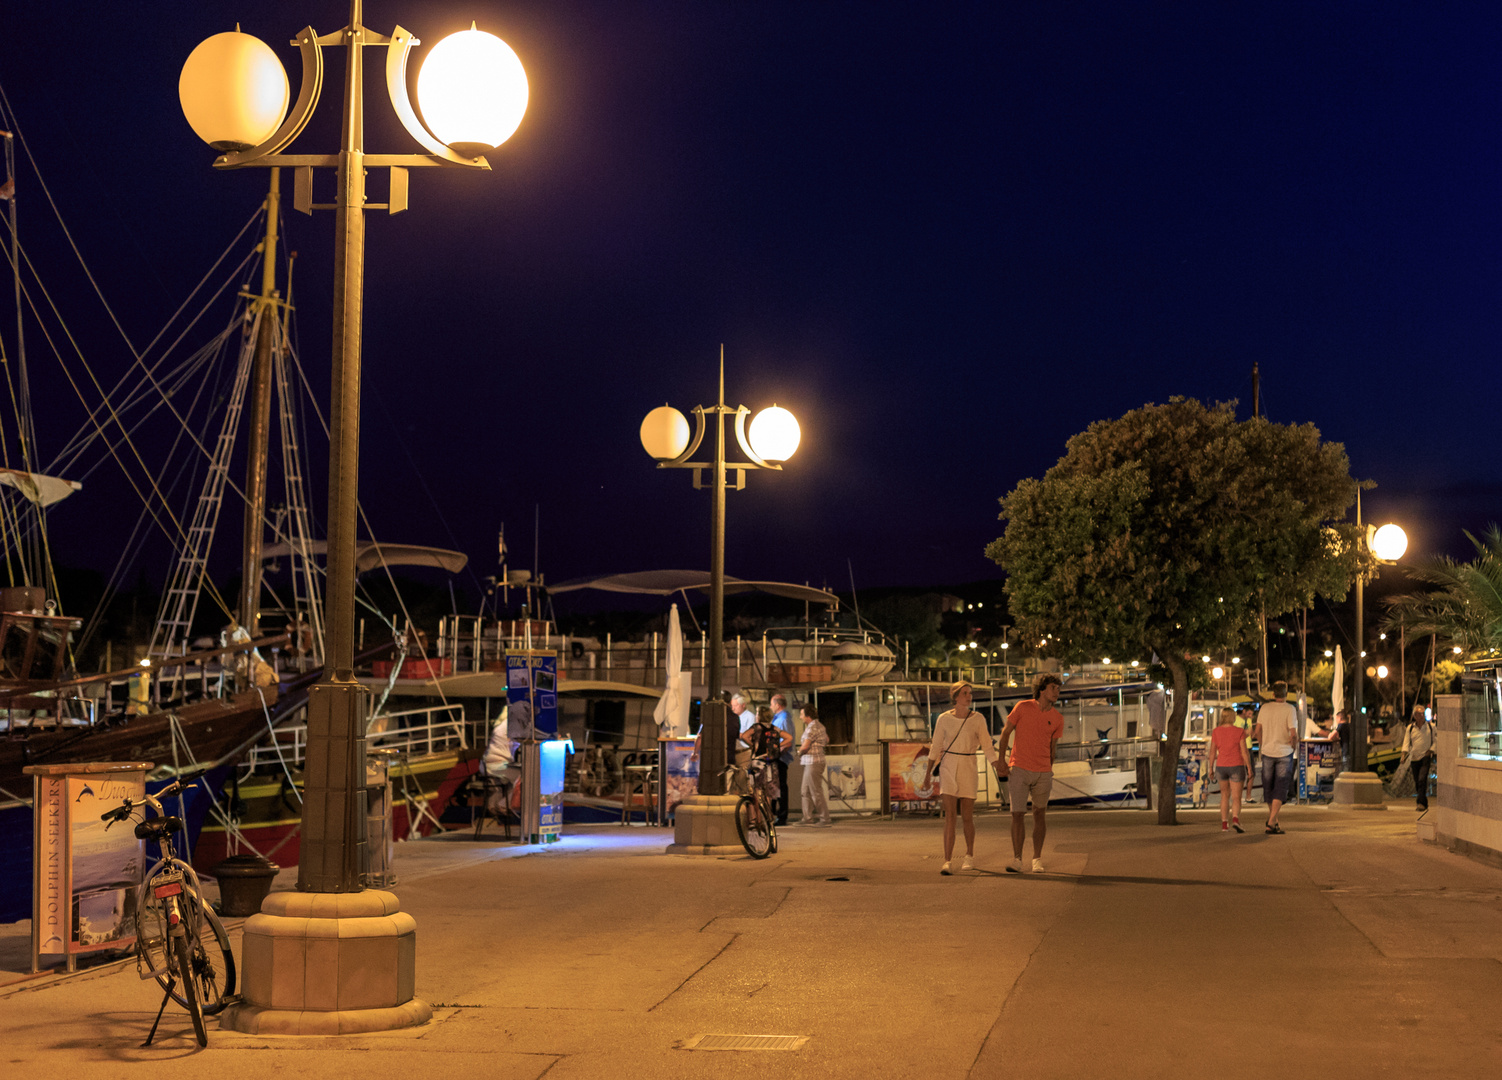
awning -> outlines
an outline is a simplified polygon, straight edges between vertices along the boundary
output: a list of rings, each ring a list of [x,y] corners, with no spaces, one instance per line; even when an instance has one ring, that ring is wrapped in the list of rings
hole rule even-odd
[[[455,574],[467,565],[467,554],[450,550],[417,545],[364,542],[356,546],[356,573],[362,573],[381,566],[422,566],[435,567]],[[262,553],[264,560],[289,556],[292,552],[290,543],[278,543],[265,546]],[[326,555],[327,541],[314,541],[307,544],[310,555]]]
[[[709,572],[682,570],[660,570],[603,576],[595,578],[577,579],[547,587],[550,593],[557,594],[588,589],[621,593],[668,596],[686,590],[708,591],[711,586]],[[821,604],[838,609],[839,599],[827,590],[787,583],[744,580],[725,576],[723,589],[726,595],[748,592],[761,592],[801,601]]]

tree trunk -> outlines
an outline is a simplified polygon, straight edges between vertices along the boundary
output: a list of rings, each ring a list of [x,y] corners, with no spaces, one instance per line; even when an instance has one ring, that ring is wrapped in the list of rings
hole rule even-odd
[[[1161,748],[1159,795],[1157,807],[1159,825],[1176,825],[1176,795],[1178,758],[1183,737],[1188,701],[1187,674],[1182,657],[1170,650],[1154,648],[1170,672],[1173,706],[1167,720],[1165,732],[1166,739]]]

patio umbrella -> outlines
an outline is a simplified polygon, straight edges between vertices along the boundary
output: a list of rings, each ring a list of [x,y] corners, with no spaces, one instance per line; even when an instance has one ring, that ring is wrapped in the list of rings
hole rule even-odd
[[[663,693],[654,710],[654,718],[663,737],[679,738],[688,736],[689,702],[688,675],[682,670],[683,658],[683,639],[677,605],[673,604],[670,609],[665,664],[666,679]]]
[[[1337,715],[1344,710],[1344,667],[1341,647],[1337,644],[1334,651],[1334,674],[1331,693],[1333,710]]]

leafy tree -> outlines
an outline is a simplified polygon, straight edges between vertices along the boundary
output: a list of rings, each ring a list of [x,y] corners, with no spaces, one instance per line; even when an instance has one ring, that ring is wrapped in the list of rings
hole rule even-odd
[[[1471,532],[1464,533],[1478,552],[1474,560],[1464,563],[1440,556],[1409,570],[1409,576],[1433,587],[1431,591],[1390,597],[1384,627],[1395,630],[1401,622],[1409,633],[1417,636],[1435,634],[1471,653],[1502,647],[1502,530],[1494,523],[1479,540]]]
[[[1010,609],[1025,637],[1038,641],[1051,632],[1067,655],[1082,657],[1152,649],[1168,670],[1173,699],[1160,771],[1159,823],[1175,824],[1175,778],[1190,685],[1186,657],[1228,648],[1249,635],[1261,609],[1273,615],[1308,605],[1316,592],[1340,600],[1357,568],[1354,526],[1336,523],[1354,500],[1356,489],[1343,445],[1323,442],[1313,425],[1279,425],[1260,419],[1236,421],[1233,402],[1206,406],[1192,399],[1172,398],[1167,405],[1147,405],[1116,420],[1099,421],[1069,441],[1065,456],[1040,479],[1026,479],[1002,500],[1005,532],[986,552],[1006,570]]]

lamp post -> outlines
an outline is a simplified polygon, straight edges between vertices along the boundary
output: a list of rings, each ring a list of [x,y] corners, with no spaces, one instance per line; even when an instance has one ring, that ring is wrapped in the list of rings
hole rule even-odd
[[[245,1001],[224,1022],[240,1031],[330,1032],[327,1024],[297,1018],[312,1014],[361,1012],[365,1030],[423,1022],[431,1010],[413,997],[415,924],[389,892],[365,891],[361,879],[365,833],[365,732],[369,694],[354,678],[354,600],[365,218],[368,209],[395,214],[407,208],[407,170],[416,167],[490,168],[481,152],[504,141],[517,129],[527,104],[526,77],[513,51],[498,39],[475,28],[449,36],[431,50],[417,81],[426,127],[414,111],[407,89],[407,60],[418,39],[398,25],[388,38],[362,26],[362,0],[351,0],[348,26],[321,37],[309,26],[296,35],[303,73],[297,99],[288,113],[288,80],[274,52],[260,40],[238,31],[215,35],[197,46],[184,65],[178,90],[189,124],[220,154],[214,168],[287,167],[294,169],[294,207],[303,213],[332,208],[335,230],[327,580],[323,677],[310,694],[298,894],[273,894],[245,936]],[[364,145],[364,51],[386,47],[385,84],[395,115],[425,153],[367,154]],[[318,104],[324,76],[323,48],[342,45],[346,54],[340,147],[335,154],[291,154],[282,152],[303,132]],[[327,940],[314,941],[306,927],[313,908],[307,893],[338,895],[317,905],[317,916],[366,923],[337,938],[338,962],[330,964]],[[398,967],[375,993],[346,984],[345,973],[380,956]],[[313,203],[313,178],[317,169],[332,169],[336,179],[333,203]],[[387,202],[366,201],[366,174],[373,169],[389,170]],[[269,939],[306,938],[291,947],[273,948]],[[296,1002],[282,990],[296,985]],[[307,965],[301,974],[280,968]]]
[[[1407,550],[1407,536],[1397,524],[1389,523],[1377,528],[1369,525],[1363,526],[1359,486],[1356,503],[1356,523],[1364,562],[1372,565],[1358,565],[1355,583],[1355,647],[1357,655],[1352,666],[1355,672],[1352,700],[1350,751],[1350,769],[1337,777],[1334,798],[1335,803],[1378,809],[1383,808],[1381,783],[1376,775],[1368,770],[1368,741],[1369,727],[1363,704],[1365,673],[1364,622],[1364,586],[1368,577],[1375,577],[1375,566],[1395,563]]]
[[[796,452],[801,436],[794,414],[774,404],[758,413],[751,422],[749,436],[745,425],[750,412],[744,405],[731,407],[725,404],[723,346],[720,358],[717,404],[693,407],[696,429],[690,440],[688,421],[680,411],[666,404],[651,411],[641,424],[640,435],[644,450],[658,461],[658,468],[693,469],[695,490],[705,488],[704,471],[711,472],[711,545],[709,651],[705,698],[701,712],[700,765],[697,790],[700,796],[724,796],[724,773],[735,736],[729,732],[729,713],[722,698],[725,502],[729,471],[735,471],[735,491],[744,489],[746,471],[757,469],[781,470],[782,464]],[[727,462],[725,418],[734,417],[735,438],[747,462]],[[706,462],[692,460],[712,425],[714,444],[714,460]]]

